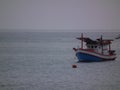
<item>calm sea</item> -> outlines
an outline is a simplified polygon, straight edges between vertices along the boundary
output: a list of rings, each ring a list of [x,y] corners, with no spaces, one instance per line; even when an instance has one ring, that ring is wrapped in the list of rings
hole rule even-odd
[[[115,48],[117,55],[117,59],[114,61],[103,62],[81,63],[76,63],[77,61],[74,51],[72,49],[73,47],[77,47],[80,43],[81,42],[75,39],[75,38],[80,36],[80,32],[0,32],[0,90],[120,90],[120,40],[114,40],[112,46],[114,50]],[[104,38],[107,38],[114,39],[118,33],[108,32],[100,33],[90,32],[92,33],[87,32],[89,33],[84,33],[85,36],[90,37],[93,39],[98,38],[99,38],[102,34]],[[72,68],[73,63],[77,65],[77,68]]]

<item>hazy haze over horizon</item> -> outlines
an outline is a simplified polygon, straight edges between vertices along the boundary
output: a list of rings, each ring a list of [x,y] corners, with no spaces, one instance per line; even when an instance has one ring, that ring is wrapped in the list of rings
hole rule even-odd
[[[120,29],[120,1],[118,0],[0,0],[0,29],[3,30],[13,30],[17,31],[21,30],[32,31],[39,31],[43,30],[48,31],[55,31],[60,32],[61,30],[64,31],[77,31],[81,30],[88,31],[101,31],[99,30],[108,31],[119,31]]]

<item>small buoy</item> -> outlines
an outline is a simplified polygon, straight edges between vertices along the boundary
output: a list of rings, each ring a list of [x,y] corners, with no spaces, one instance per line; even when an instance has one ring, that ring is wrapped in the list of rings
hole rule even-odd
[[[75,65],[72,65],[72,68],[77,68],[77,65],[73,64]]]

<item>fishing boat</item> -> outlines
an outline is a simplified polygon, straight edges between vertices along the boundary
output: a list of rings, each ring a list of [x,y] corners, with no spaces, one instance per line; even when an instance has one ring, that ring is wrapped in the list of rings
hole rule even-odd
[[[89,62],[106,61],[115,60],[116,58],[115,50],[113,50],[111,49],[111,45],[113,40],[111,39],[103,39],[102,34],[101,37],[95,40],[93,40],[87,37],[83,37],[83,33],[82,32],[81,37],[75,38],[81,41],[81,46],[77,48],[73,48],[74,52],[75,51],[77,59],[78,59],[78,62],[83,62],[81,61]]]

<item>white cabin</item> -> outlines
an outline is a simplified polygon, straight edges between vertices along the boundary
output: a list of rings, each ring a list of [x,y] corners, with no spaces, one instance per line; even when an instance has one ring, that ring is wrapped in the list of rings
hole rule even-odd
[[[87,48],[87,49],[91,49],[95,51],[97,53],[101,53],[107,55],[109,55],[109,50],[108,45],[103,45],[103,46],[96,44],[86,44]]]

